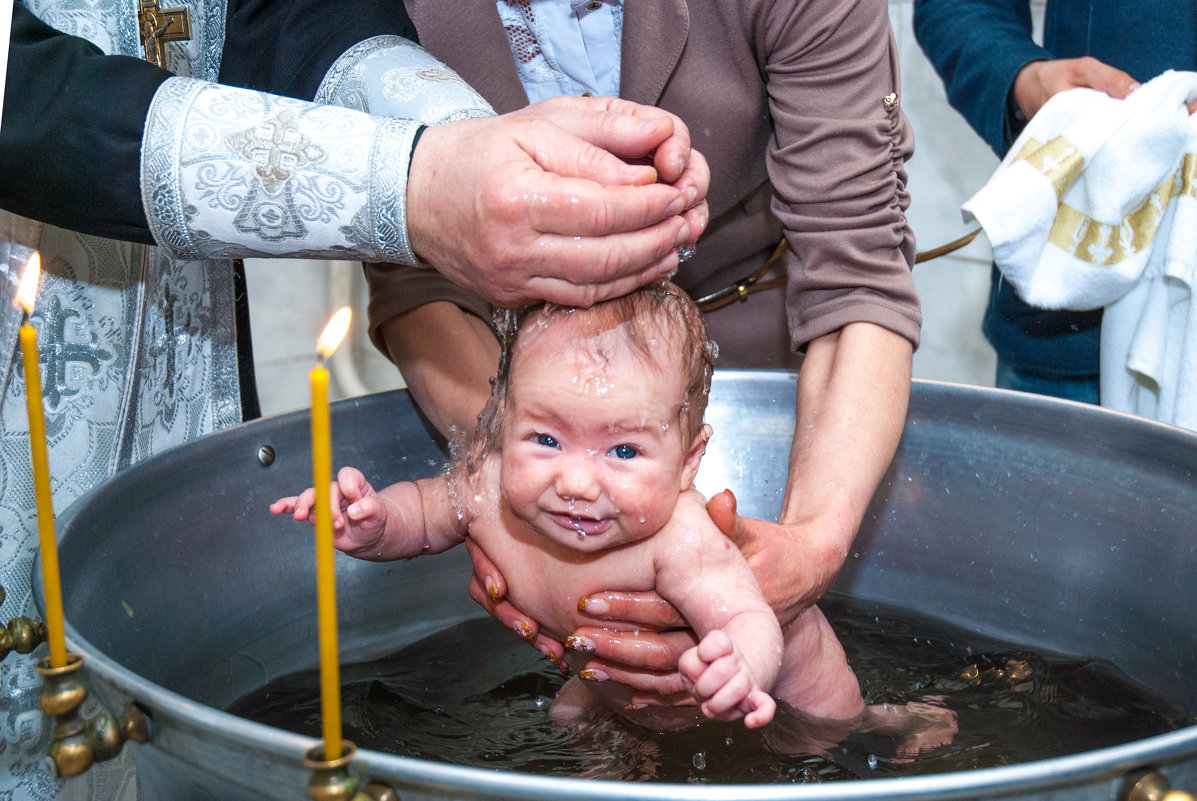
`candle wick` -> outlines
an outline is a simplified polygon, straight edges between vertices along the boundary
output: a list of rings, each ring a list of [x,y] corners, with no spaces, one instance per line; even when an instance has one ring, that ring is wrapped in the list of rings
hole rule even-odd
[[[326,358],[323,352],[317,352],[317,366],[322,369],[326,369]]]

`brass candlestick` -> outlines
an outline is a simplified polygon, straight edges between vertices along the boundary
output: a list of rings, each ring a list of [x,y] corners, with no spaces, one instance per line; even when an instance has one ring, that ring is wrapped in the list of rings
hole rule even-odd
[[[45,641],[46,631],[44,623],[23,616],[19,616],[9,621],[7,625],[0,629],[0,661],[4,660],[11,651],[23,654],[31,653],[40,643]],[[0,585],[0,605],[4,602],[6,596],[4,588]]]
[[[60,777],[67,778],[81,774],[94,762],[107,760],[116,756],[126,740],[144,743],[148,741],[148,725],[145,716],[131,701],[119,718],[103,711],[89,719],[83,719],[80,709],[88,694],[88,689],[79,672],[85,660],[80,654],[68,653],[66,666],[56,668],[51,666],[49,658],[41,659],[35,667],[44,680],[41,696],[42,713],[56,718],[50,753]]]
[[[349,769],[356,753],[356,746],[350,741],[342,740],[342,756],[335,760],[324,760],[324,744],[314,746],[305,753],[303,764],[314,772],[308,782],[308,795],[314,801],[398,801],[398,795],[386,785],[373,782],[362,785],[351,773]]]

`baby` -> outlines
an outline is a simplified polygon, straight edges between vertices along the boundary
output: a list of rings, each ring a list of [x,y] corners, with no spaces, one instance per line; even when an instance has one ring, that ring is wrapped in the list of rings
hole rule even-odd
[[[617,683],[570,679],[553,703],[554,716],[576,719],[600,706],[654,730],[683,728],[706,718],[743,721],[750,728],[766,725],[775,716],[774,695],[811,717],[844,720],[858,716],[864,708],[858,683],[830,626],[814,606],[782,631],[743,556],[712,521],[693,482],[712,429],[703,423],[715,352],[697,306],[673,284],[661,282],[588,309],[542,306],[509,313],[503,324],[504,349],[492,394],[464,459],[457,459],[448,474],[374,490],[356,468],[342,468],[332,488],[335,547],[357,558],[384,561],[443,551],[472,537],[504,575],[510,600],[551,636],[562,642],[581,624],[577,598],[604,590],[655,591],[678,609],[700,639],[678,662],[683,682],[700,706],[665,707],[632,705],[632,689]],[[308,520],[315,497],[313,489],[272,503],[271,512]]]

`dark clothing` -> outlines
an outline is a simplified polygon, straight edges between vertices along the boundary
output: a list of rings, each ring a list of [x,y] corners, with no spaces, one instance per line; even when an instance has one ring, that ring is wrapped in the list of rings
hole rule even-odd
[[[137,58],[105,54],[91,42],[56,31],[19,4],[14,5],[0,141],[0,208],[56,226],[115,239],[154,244],[142,206],[140,179],[141,142],[146,115],[155,91],[172,74]]]
[[[135,57],[105,54],[91,42],[58,31],[15,2],[0,139],[0,208],[63,228],[115,239],[154,245],[143,210],[140,177],[141,144],[146,117],[156,90],[172,74]],[[310,100],[334,61],[357,42],[389,33],[415,40],[415,31],[400,1],[371,0],[355,3],[352,15],[331,13],[325,0],[229,0],[227,9],[225,39],[220,71],[220,83]]]
[[[943,80],[950,102],[1001,157],[1022,129],[1011,95],[1014,79],[1023,66],[1034,60],[1090,56],[1124,70],[1143,83],[1168,69],[1197,70],[1197,4],[1157,0],[1128,3],[1117,0],[1048,0],[1045,12],[1044,43],[1041,48],[1031,40],[1031,18],[1028,0],[916,0],[914,21],[917,40]],[[1074,312],[1041,310],[1025,304],[995,268],[983,330],[1001,360],[1031,375],[1068,377],[1098,374],[1101,311]]]

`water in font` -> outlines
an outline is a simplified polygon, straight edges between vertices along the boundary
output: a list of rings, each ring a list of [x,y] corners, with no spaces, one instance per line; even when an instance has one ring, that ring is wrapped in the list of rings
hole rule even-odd
[[[341,668],[344,736],[362,748],[460,765],[552,775],[669,782],[788,783],[889,777],[993,767],[1066,755],[1137,740],[1193,724],[1194,714],[1131,680],[1107,661],[1032,652],[907,612],[829,596],[820,604],[839,635],[869,704],[928,704],[953,710],[958,728],[948,743],[921,750],[907,738],[878,733],[843,733],[784,712],[767,728],[750,732],[739,724],[709,722],[685,731],[661,734],[606,720],[584,728],[559,726],[548,715],[549,704],[564,680],[545,659],[491,619],[479,618],[453,626],[377,661]],[[315,737],[321,734],[318,674],[315,670],[280,678],[239,700],[229,711],[252,720]]]

